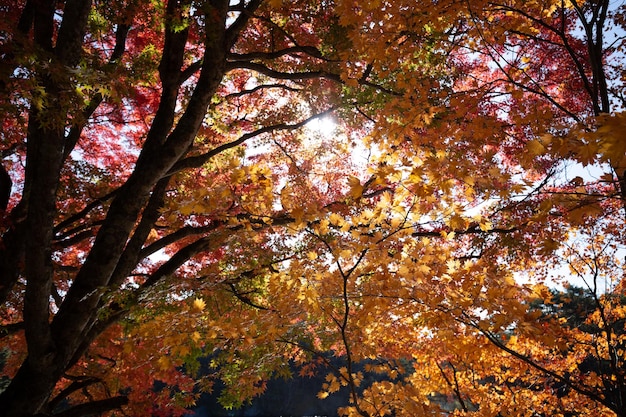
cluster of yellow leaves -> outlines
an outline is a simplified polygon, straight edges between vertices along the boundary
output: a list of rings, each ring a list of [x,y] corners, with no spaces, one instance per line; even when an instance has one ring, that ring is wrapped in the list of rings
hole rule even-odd
[[[533,362],[560,376],[581,372],[577,367],[591,352],[583,348],[591,336],[544,318],[540,310],[528,310],[532,299],[550,299],[544,281],[548,275],[561,275],[556,264],[572,237],[594,240],[593,234],[578,227],[601,217],[607,208],[596,203],[578,207],[586,200],[569,197],[545,198],[528,204],[515,194],[527,193],[541,174],[537,163],[548,156],[562,158],[580,155],[581,162],[614,161],[625,154],[620,128],[624,125],[620,115],[605,118],[581,147],[570,136],[551,136],[545,131],[563,127],[549,124],[553,110],[526,108],[503,119],[472,114],[480,105],[471,94],[456,96],[448,115],[442,107],[424,103],[422,79],[397,76],[395,87],[408,94],[387,103],[374,133],[368,138],[382,150],[370,172],[377,180],[373,185],[355,176],[348,177],[346,197],[354,204],[347,210],[328,213],[318,211],[316,220],[307,223],[298,211],[303,250],[268,281],[274,306],[305,334],[315,333],[314,349],[350,353],[352,361],[374,358],[394,358],[410,355],[416,366],[406,379],[377,382],[365,388],[358,403],[342,411],[347,415],[389,415],[423,415],[449,412],[439,395],[444,395],[468,414],[490,416],[505,412],[509,415],[554,415],[576,409],[595,415],[611,415],[587,396],[571,391],[557,401],[547,373],[528,364]],[[400,14],[401,5],[387,3],[381,8],[346,1],[338,3],[342,25],[358,28],[361,35],[349,38],[353,47],[348,53],[369,59],[373,73],[389,75],[401,67],[400,60],[388,62],[404,39],[396,35],[406,29],[415,37],[448,29],[450,16],[467,16],[458,2],[437,2],[453,11],[434,21],[429,13]],[[488,13],[488,4],[479,1],[471,6],[486,13],[485,21],[495,24],[488,37],[506,36],[500,24],[504,17],[526,22],[519,29],[537,33],[519,14],[500,10]],[[515,135],[507,130],[507,122],[534,132],[507,154],[500,148]],[[514,2],[511,7],[523,7],[548,19],[559,2]],[[318,396],[325,397],[338,390],[347,379],[340,373],[330,375]],[[607,267],[597,253],[579,257],[581,264],[597,259],[600,279],[615,276],[616,269]],[[343,78],[355,89],[366,67],[355,65],[346,68]],[[586,386],[597,387],[598,374],[579,375]],[[513,82],[528,82],[527,75],[519,68],[510,73]],[[293,198],[286,187],[283,207],[293,210]],[[516,101],[527,97],[518,88],[506,90]],[[589,188],[573,190],[588,197]],[[397,29],[392,37],[381,27]],[[546,389],[532,388],[540,380]],[[401,52],[411,55],[410,45]],[[529,65],[527,57],[520,62]]]
[[[360,372],[349,374],[347,367],[341,367],[338,371],[338,375],[331,373],[326,375],[325,382],[322,386],[322,390],[316,395],[320,399],[326,398],[331,394],[337,392],[343,386],[347,386],[351,384],[355,387],[359,387],[363,378],[363,374]]]
[[[559,275],[560,258],[582,278],[617,279],[616,245],[612,253],[602,252],[617,236],[591,229],[604,221],[606,228],[622,226],[599,201],[580,206],[591,192],[581,184],[566,196],[538,198],[530,191],[542,173],[541,162],[550,158],[575,158],[582,163],[605,162],[624,167],[623,113],[598,118],[596,130],[576,139],[546,133],[564,127],[559,124],[549,125],[553,110],[531,104],[506,114],[484,110],[495,103],[482,100],[496,83],[487,73],[464,78],[460,70],[446,69],[442,58],[459,52],[444,42],[433,47],[429,42],[450,29],[457,19],[484,19],[470,31],[485,30],[484,36],[473,38],[471,48],[506,34],[502,21],[525,22],[518,30],[537,31],[511,10],[494,9],[489,2],[472,2],[470,11],[462,1],[441,1],[431,10],[413,10],[416,4],[404,2],[362,2],[338,0],[336,14],[348,32],[350,47],[340,52],[347,61],[341,77],[347,88],[359,90],[366,71],[383,81],[390,80],[396,95],[378,106],[377,122],[367,140],[378,149],[364,177],[347,174],[331,184],[339,198],[324,206],[309,195],[312,187],[295,174],[282,184],[267,165],[232,163],[222,171],[229,185],[205,190],[192,190],[193,179],[180,179],[189,190],[185,201],[169,208],[174,215],[215,214],[235,201],[244,212],[256,214],[287,213],[294,221],[285,228],[276,227],[274,239],[287,247],[283,259],[274,262],[257,285],[238,293],[227,285],[241,283],[235,279],[214,280],[212,288],[199,290],[186,303],[181,316],[164,315],[131,331],[135,341],[153,337],[160,354],[149,359],[161,373],[181,365],[198,347],[207,352],[222,352],[212,363],[238,399],[259,394],[264,389],[258,378],[274,373],[279,356],[304,363],[313,355],[333,352],[351,365],[367,359],[385,361],[405,359],[411,364],[401,371],[381,365],[368,368],[365,372],[384,372],[388,378],[363,386],[364,375],[345,367],[328,375],[318,395],[321,400],[348,385],[361,388],[344,415],[438,415],[442,413],[492,416],[558,415],[573,409],[598,417],[611,414],[580,392],[555,393],[554,378],[576,375],[582,386],[600,389],[601,376],[577,368],[590,355],[623,356],[623,350],[593,339],[597,336],[565,327],[529,307],[532,301],[551,297],[543,282],[549,275]],[[511,84],[496,91],[519,101],[527,96],[515,84],[528,83],[527,58],[509,72]],[[614,323],[624,318],[624,308],[603,298],[602,307],[588,319],[597,325],[609,315]],[[547,19],[560,2],[511,2]],[[236,277],[239,265],[231,259],[206,272]],[[590,243],[587,248],[574,250],[573,238]],[[283,1],[271,1],[272,8],[284,7]],[[521,138],[515,129],[531,132]]]
[[[606,163],[618,169],[622,169],[626,164],[624,157],[626,150],[624,143],[626,118],[625,112],[617,112],[613,114],[601,114],[587,125],[580,126],[572,131],[570,136],[556,136],[549,134],[544,134],[537,138],[529,141],[526,146],[530,156],[536,156],[550,154],[565,158],[573,158],[585,166]]]
[[[596,154],[599,161],[609,163],[614,167],[622,169],[626,166],[626,144],[626,112],[621,111],[614,114],[602,114],[596,119],[597,129],[591,133],[584,136],[588,142],[585,147],[586,149],[586,155]]]

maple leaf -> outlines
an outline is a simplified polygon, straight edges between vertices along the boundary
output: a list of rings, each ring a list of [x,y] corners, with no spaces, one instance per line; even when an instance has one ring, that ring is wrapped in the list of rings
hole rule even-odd
[[[328,397],[329,393],[330,392],[325,391],[321,391],[316,395],[318,399],[324,399]]]
[[[172,365],[170,359],[166,356],[162,356],[158,359],[159,369],[163,371],[170,369]]]
[[[199,298],[195,298],[193,302],[192,308],[194,312],[199,313],[203,312],[206,306],[206,305],[205,301]]]
[[[352,198],[355,199],[359,199],[362,195],[364,190],[364,186],[361,183],[359,179],[353,176],[349,176],[351,177],[348,177],[348,184],[350,189],[349,193]]]

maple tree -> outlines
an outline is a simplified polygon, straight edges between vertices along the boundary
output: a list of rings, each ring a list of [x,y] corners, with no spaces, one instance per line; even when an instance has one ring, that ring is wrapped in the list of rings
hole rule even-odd
[[[329,185],[349,168],[349,162],[333,157],[347,151],[327,142],[304,125],[350,103],[340,101],[341,70],[339,34],[333,32],[333,12],[317,2],[305,1],[282,7],[281,2],[245,1],[23,1],[2,3],[2,133],[0,283],[3,346],[11,352],[4,370],[12,381],[0,395],[0,408],[7,417],[40,414],[91,415],[127,405],[138,413],[181,413],[197,394],[192,365],[200,351],[229,350],[230,339],[243,333],[234,322],[213,346],[190,328],[220,329],[200,314],[205,306],[201,293],[218,294],[229,307],[220,314],[237,315],[242,306],[255,306],[246,287],[283,255],[276,241],[282,225],[291,221],[291,214],[277,206],[279,189],[290,182],[293,197],[321,207],[340,194]],[[324,169],[312,165],[323,158],[333,161]],[[239,325],[252,331],[243,313]],[[207,378],[199,389],[208,390],[213,382]],[[259,375],[271,373],[271,365]]]
[[[12,381],[0,395],[0,408],[9,416],[45,414],[67,416],[117,412],[160,415],[180,414],[220,379],[223,405],[234,406],[264,391],[267,378],[290,375],[289,362],[298,365],[303,376],[330,368],[320,399],[348,386],[352,402],[341,414],[360,415],[625,415],[623,270],[624,178],[623,112],[623,7],[607,1],[416,2],[296,1],[24,1],[3,7],[0,85],[4,117],[2,134],[0,288],[3,345],[9,353],[5,369]],[[550,283],[573,274],[587,285],[593,306],[577,326],[550,312]],[[333,115],[342,133],[328,138],[306,127],[310,121]],[[603,172],[596,177],[573,173],[589,165]],[[210,371],[199,374],[198,357],[208,356]],[[385,376],[369,381],[357,363],[367,360],[365,372]],[[344,360],[345,367],[331,367],[329,352]]]
[[[623,74],[623,7],[606,2],[438,2],[432,9],[411,11],[410,2],[360,8],[363,23],[359,53],[371,61],[370,75],[393,72],[394,82],[406,92],[369,117],[377,121],[370,141],[381,149],[378,165],[371,166],[372,181],[352,187],[358,202],[346,215],[331,214],[325,223],[308,228],[320,243],[308,264],[307,289],[321,318],[328,340],[319,350],[334,349],[345,358],[346,368],[334,371],[319,397],[330,395],[341,385],[353,386],[353,405],[342,411],[347,415],[533,415],[624,415],[623,242],[624,219],[622,90]],[[565,321],[530,308],[534,300],[552,297],[546,285],[575,275],[592,293],[593,312],[585,317],[585,325],[597,329],[591,332],[565,325]],[[365,388],[362,396],[355,391],[364,376],[350,371],[354,363],[367,358],[381,360],[375,371],[386,373],[390,379]],[[602,174],[579,174],[592,164]],[[411,366],[401,365],[389,358],[410,358]],[[454,406],[435,401],[440,395],[449,398]],[[396,52],[401,56],[390,64],[386,56]],[[437,73],[437,64],[448,73]],[[416,52],[405,44],[415,43]]]

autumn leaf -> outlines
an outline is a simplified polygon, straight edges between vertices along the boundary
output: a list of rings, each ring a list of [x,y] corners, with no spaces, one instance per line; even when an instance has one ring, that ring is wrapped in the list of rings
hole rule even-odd
[[[171,368],[172,364],[170,360],[167,356],[161,356],[158,360],[159,369],[163,371],[165,371]]]
[[[321,400],[327,398],[329,394],[327,391],[321,391],[316,395],[317,397],[317,398]]]
[[[193,312],[199,313],[203,312],[206,306],[206,305],[205,301],[199,298],[195,298],[197,299],[194,299],[192,307]]]
[[[353,176],[349,176],[348,179],[348,184],[350,189],[349,193],[352,198],[354,199],[358,199],[362,196],[364,189],[364,188],[359,179]]]

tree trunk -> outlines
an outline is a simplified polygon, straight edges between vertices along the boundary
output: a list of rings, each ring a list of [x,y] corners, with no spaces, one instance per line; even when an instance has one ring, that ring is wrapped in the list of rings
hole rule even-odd
[[[24,417],[37,415],[43,411],[57,381],[60,376],[58,370],[47,368],[36,368],[28,358],[23,364],[9,386],[0,396],[0,410],[3,410],[3,417]]]

